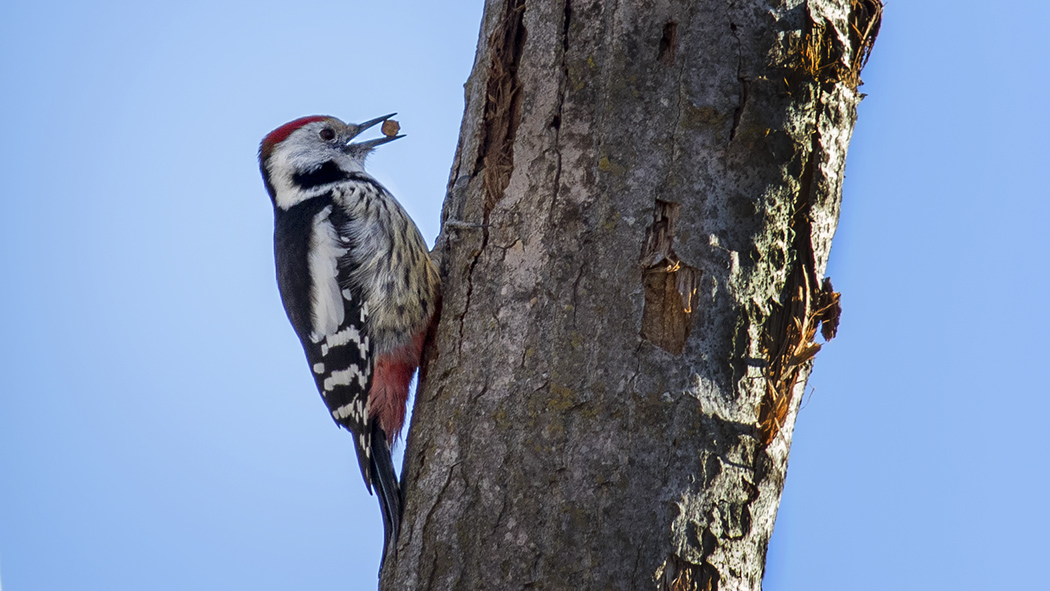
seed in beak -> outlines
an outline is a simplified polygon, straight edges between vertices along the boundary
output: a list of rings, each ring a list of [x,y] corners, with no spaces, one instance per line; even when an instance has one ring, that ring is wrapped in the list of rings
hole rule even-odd
[[[382,125],[381,130],[384,135],[388,137],[392,137],[397,135],[400,130],[400,124],[395,120],[389,119],[384,121]]]

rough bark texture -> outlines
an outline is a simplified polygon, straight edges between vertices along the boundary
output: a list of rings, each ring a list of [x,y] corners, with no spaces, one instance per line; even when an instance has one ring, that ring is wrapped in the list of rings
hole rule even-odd
[[[822,322],[825,339],[834,336],[839,299],[823,276],[839,211],[845,156],[856,113],[860,69],[877,32],[881,6],[877,0],[488,0],[476,62],[466,88],[466,109],[436,254],[442,259],[444,306],[417,400],[405,458],[406,509],[397,555],[385,564],[384,590],[568,589],[758,589],[784,479],[795,416],[815,352],[814,334]]]

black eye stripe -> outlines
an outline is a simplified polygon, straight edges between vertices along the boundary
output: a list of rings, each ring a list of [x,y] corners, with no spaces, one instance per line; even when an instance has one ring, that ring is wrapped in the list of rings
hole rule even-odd
[[[321,130],[319,135],[322,140],[326,141],[330,141],[335,138],[335,132],[330,128],[325,127]]]

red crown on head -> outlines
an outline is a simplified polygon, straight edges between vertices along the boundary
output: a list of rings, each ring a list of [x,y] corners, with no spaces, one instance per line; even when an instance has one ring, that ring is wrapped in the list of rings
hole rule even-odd
[[[269,155],[275,145],[286,139],[293,132],[303,126],[312,122],[328,119],[326,116],[307,116],[294,120],[283,125],[272,131],[264,138],[260,147],[260,152],[264,157]]]

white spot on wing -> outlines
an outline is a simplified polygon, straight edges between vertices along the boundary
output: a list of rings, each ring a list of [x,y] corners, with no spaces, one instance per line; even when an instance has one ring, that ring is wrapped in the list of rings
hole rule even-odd
[[[340,346],[353,342],[359,349],[361,359],[368,359],[369,338],[366,336],[362,337],[357,327],[351,325],[333,335],[326,337],[325,342],[322,346],[322,355],[326,355],[329,348]]]
[[[348,417],[352,417],[354,421],[363,424],[367,422],[368,408],[362,399],[358,399],[352,402],[335,409],[332,413],[333,417],[337,420],[342,420]]]
[[[348,369],[333,371],[329,377],[324,380],[324,391],[331,391],[336,387],[350,385],[355,377],[363,390],[366,387],[368,378],[366,374],[362,373],[356,365],[351,365]]]
[[[326,337],[325,342],[329,347],[334,347],[343,345],[353,340],[356,344],[361,342],[360,334],[357,328],[351,325],[339,332]]]
[[[323,363],[317,363],[313,365],[313,371],[318,374],[323,374],[325,370],[325,367]]]

